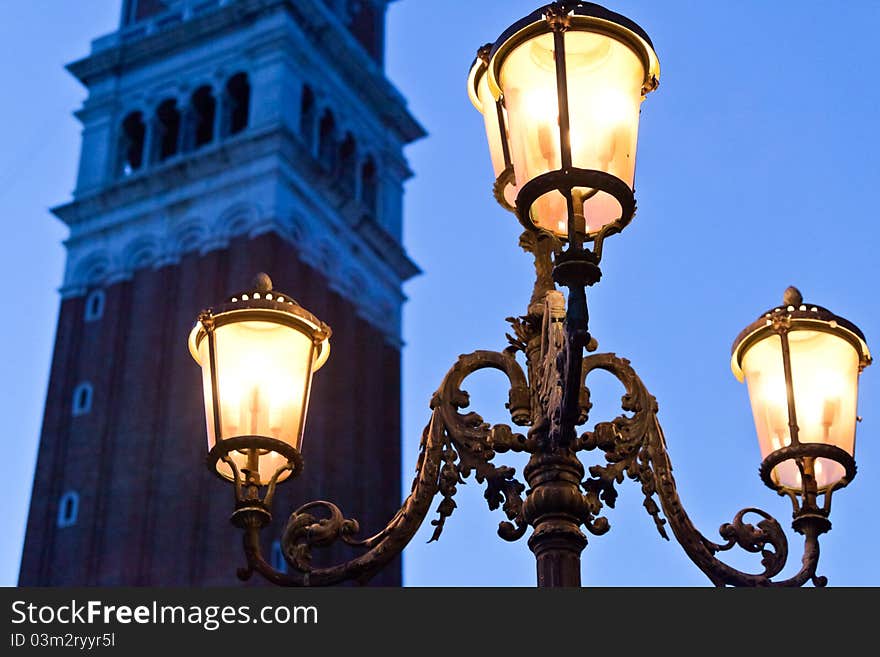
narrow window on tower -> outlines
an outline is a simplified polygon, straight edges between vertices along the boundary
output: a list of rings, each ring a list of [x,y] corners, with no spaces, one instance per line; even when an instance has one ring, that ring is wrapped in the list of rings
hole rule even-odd
[[[178,153],[181,117],[175,99],[169,99],[162,102],[157,109],[156,116],[157,137],[158,145],[157,160],[162,161]]]
[[[73,416],[80,416],[89,413],[92,405],[93,389],[91,384],[87,382],[81,382],[74,388],[72,403],[72,412]]]
[[[356,143],[352,135],[348,133],[340,146],[338,159],[339,169],[339,183],[346,193],[348,198],[356,198],[357,190],[356,180],[357,174]]]
[[[315,96],[312,90],[308,85],[304,85],[302,92],[300,114],[299,130],[301,138],[306,145],[309,151],[313,152],[314,148],[314,141],[316,114]]]
[[[100,319],[103,315],[106,297],[104,290],[100,289],[95,289],[88,294],[85,301],[84,312],[84,318],[86,322],[91,322]]]
[[[192,94],[190,105],[190,124],[191,134],[189,141],[195,149],[211,142],[214,137],[214,130],[216,107],[216,102],[209,86],[201,86]]]
[[[324,165],[326,169],[332,172],[335,170],[335,165],[337,149],[335,138],[336,131],[335,126],[335,120],[331,111],[329,109],[324,112],[320,122],[319,133],[319,142],[318,157],[320,162]]]
[[[126,116],[122,123],[119,138],[117,155],[118,159],[117,175],[128,176],[140,169],[143,163],[144,148],[146,129],[141,112],[132,112]]]
[[[372,157],[368,157],[363,164],[361,168],[361,201],[364,206],[374,218],[377,213],[378,205],[378,181],[376,164]]]
[[[228,125],[225,133],[231,136],[242,131],[247,127],[249,118],[250,90],[248,79],[246,73],[237,73],[228,80],[226,86],[226,100],[228,104],[228,110],[227,115]]]
[[[57,516],[57,527],[64,528],[72,526],[76,523],[78,513],[79,499],[78,493],[72,490],[64,492],[60,498]]]
[[[287,563],[284,558],[282,548],[279,540],[275,540],[272,544],[271,551],[271,564],[275,570],[283,573],[287,573]]]

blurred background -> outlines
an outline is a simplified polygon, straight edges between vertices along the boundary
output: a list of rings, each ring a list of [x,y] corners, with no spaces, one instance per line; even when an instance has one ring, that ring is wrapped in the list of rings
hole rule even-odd
[[[808,303],[822,304],[860,326],[872,347],[880,333],[880,314],[873,290],[880,277],[872,193],[877,189],[880,93],[874,81],[874,41],[880,22],[880,3],[864,0],[829,5],[813,0],[768,3],[616,0],[605,5],[637,21],[652,38],[661,62],[661,86],[643,105],[636,182],[639,212],[627,230],[605,242],[602,282],[588,291],[592,331],[600,349],[628,357],[657,400],[682,499],[694,522],[709,538],[742,507],[759,506],[788,526],[791,506],[762,485],[757,474],[760,457],[745,386],[736,382],[729,369],[730,343],[741,329],[780,300],[786,285],[798,285]],[[519,223],[491,199],[492,174],[481,119],[466,97],[466,74],[478,46],[495,39],[508,25],[538,6],[524,0],[449,0],[443,3],[401,0],[388,11],[387,72],[430,135],[407,150],[414,175],[405,196],[405,244],[424,274],[408,283],[404,323],[404,492],[408,490],[431,394],[460,353],[505,347],[506,316],[524,314],[534,278],[530,258],[518,248]],[[0,2],[0,101],[0,280],[5,281],[0,339],[0,413],[8,527],[0,539],[0,585],[16,584],[58,308],[66,229],[46,209],[70,199],[78,161],[79,125],[73,115],[86,93],[63,65],[88,53],[90,40],[117,28],[120,0]],[[534,560],[524,540],[508,545],[494,534],[502,513],[488,511],[477,483],[458,487],[457,507],[438,543],[425,544],[433,528],[427,522],[404,554],[404,582],[411,586],[533,586]],[[860,472],[852,486],[834,496],[831,533],[823,537],[819,572],[837,586],[880,586],[880,565],[874,555],[878,529],[872,518],[880,485],[880,373],[869,367],[862,379],[856,458]],[[710,583],[675,544],[661,540],[643,507],[639,485],[624,481],[608,535],[592,538],[583,558],[584,586],[700,586]],[[489,422],[510,422],[503,412],[506,393],[501,376],[477,374],[468,381],[474,409]],[[597,374],[591,424],[619,414],[620,386]],[[800,564],[801,540],[790,532],[790,573]],[[735,565],[758,567],[755,556],[736,555]],[[496,460],[522,469],[523,461],[503,455]],[[600,455],[586,454],[588,466]]]

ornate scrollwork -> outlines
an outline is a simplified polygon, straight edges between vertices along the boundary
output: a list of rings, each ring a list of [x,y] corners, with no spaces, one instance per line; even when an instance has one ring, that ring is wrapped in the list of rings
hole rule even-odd
[[[766,576],[771,577],[781,572],[787,559],[787,540],[781,527],[775,519],[762,510],[754,508],[746,508],[737,513],[732,523],[724,523],[719,530],[720,535],[728,542],[722,545],[711,544],[707,545],[713,552],[727,551],[737,546],[751,553],[761,553]],[[756,525],[744,522],[744,516],[748,514],[755,514],[762,518]]]
[[[800,531],[806,536],[801,570],[789,579],[778,581],[771,580],[784,568],[788,553],[787,539],[778,522],[766,513],[757,509],[749,508],[739,512],[733,522],[722,526],[719,532],[728,543],[720,546],[706,539],[694,526],[684,509],[678,496],[663,433],[655,415],[646,437],[650,461],[657,480],[657,491],[664,512],[676,538],[694,563],[704,572],[715,585],[756,586],[799,586],[811,580],[818,586],[824,586],[828,580],[816,575],[819,553],[818,536],[828,527],[823,523],[802,522]],[[717,552],[732,548],[735,544],[749,551],[762,553],[764,570],[759,574],[744,573],[722,562],[714,556]],[[742,518],[746,513],[756,513],[763,518],[756,527],[743,523]]]
[[[421,525],[436,495],[441,495],[431,541],[437,540],[454,509],[457,487],[471,476],[485,487],[485,498],[490,509],[501,509],[506,517],[497,531],[507,541],[521,538],[530,524],[537,528],[529,544],[539,557],[545,548],[564,535],[578,553],[587,542],[576,528],[580,524],[595,536],[609,531],[608,519],[600,514],[604,507],[613,508],[618,494],[615,486],[627,477],[640,483],[645,507],[663,538],[669,538],[667,527],[700,569],[717,585],[762,586],[798,586],[810,581],[822,587],[827,581],[815,574],[819,555],[818,536],[829,527],[825,518],[800,517],[796,529],[806,537],[801,570],[788,580],[772,581],[785,567],[789,545],[778,522],[762,510],[747,507],[720,528],[721,542],[713,542],[696,530],[679,500],[663,433],[657,418],[657,403],[627,360],[610,353],[589,355],[582,361],[582,411],[589,410],[588,375],[599,368],[613,374],[626,389],[620,405],[625,412],[611,421],[598,423],[569,446],[550,446],[546,440],[551,414],[560,408],[560,358],[564,353],[559,308],[554,308],[555,296],[548,294],[541,332],[536,332],[533,316],[513,324],[517,343],[503,352],[479,351],[460,356],[431,400],[432,417],[422,436],[415,477],[410,495],[383,531],[366,539],[357,539],[358,523],[348,518],[332,503],[320,501],[303,505],[290,516],[282,537],[283,553],[293,572],[277,572],[262,556],[258,537],[268,510],[258,508],[257,500],[236,511],[238,524],[245,529],[244,545],[249,567],[239,572],[244,579],[255,572],[280,585],[327,585],[350,579],[366,581],[404,549]],[[469,375],[486,367],[502,371],[511,383],[508,407],[515,424],[532,424],[528,437],[516,433],[507,425],[489,426],[477,412],[461,412],[471,401],[461,385]],[[346,563],[326,568],[313,568],[311,551],[340,541],[364,552]],[[716,555],[737,547],[762,556],[763,572],[756,574],[744,573],[720,561]],[[492,463],[497,454],[510,451],[533,454],[525,473],[532,488],[527,495],[513,468]],[[606,464],[590,466],[587,480],[573,454],[585,450],[602,450]],[[520,350],[527,352],[531,387],[514,356]],[[760,518],[753,524],[745,520],[750,514]],[[552,511],[559,503],[562,515]],[[584,495],[577,494],[579,480]]]
[[[358,521],[347,519],[336,505],[325,501],[310,502],[294,511],[289,518],[282,536],[282,551],[293,572],[283,573],[272,567],[262,555],[259,538],[266,510],[258,517],[256,509],[251,520],[245,515],[240,524],[245,529],[244,544],[248,566],[238,572],[244,580],[257,571],[272,583],[289,586],[329,585],[348,580],[366,581],[399,553],[411,539],[427,515],[434,497],[439,493],[442,498],[437,510],[432,541],[439,538],[446,520],[455,509],[454,496],[458,485],[470,476],[486,487],[485,497],[490,510],[501,508],[508,520],[500,522],[498,534],[507,541],[522,537],[527,527],[522,513],[524,485],[516,479],[514,468],[491,463],[498,452],[522,452],[534,449],[535,441],[513,431],[506,425],[489,426],[476,412],[460,413],[469,403],[469,396],[461,387],[463,380],[478,369],[491,368],[505,372],[510,383],[508,407],[514,422],[524,424],[530,421],[531,403],[528,384],[522,370],[511,353],[478,351],[460,357],[447,374],[431,401],[432,417],[423,433],[415,477],[410,494],[400,509],[382,531],[366,539],[357,539]],[[345,563],[325,568],[315,568],[312,564],[312,549],[326,547],[339,541],[363,550],[362,554]]]
[[[520,238],[523,248],[534,255],[537,278],[527,315],[508,319],[513,329],[503,352],[479,351],[460,356],[431,399],[432,416],[422,435],[414,480],[408,498],[382,531],[367,538],[357,539],[358,525],[331,502],[317,501],[301,506],[289,518],[282,537],[282,551],[292,570],[287,574],[274,569],[261,554],[259,531],[267,525],[276,473],[263,500],[255,492],[258,483],[244,480],[233,464],[238,501],[233,521],[245,530],[244,545],[248,566],[239,573],[243,579],[257,572],[273,583],[290,586],[335,584],[344,580],[366,581],[400,553],[417,532],[439,494],[430,542],[438,539],[456,507],[457,488],[470,477],[485,487],[485,498],[490,510],[501,509],[506,519],[499,524],[498,534],[508,542],[521,538],[529,526],[535,527],[528,544],[537,557],[540,585],[569,585],[579,582],[579,556],[587,541],[581,527],[595,535],[604,534],[611,527],[602,509],[615,507],[618,486],[625,477],[640,483],[645,508],[662,537],[669,540],[669,529],[696,565],[718,586],[798,586],[810,581],[821,587],[827,580],[816,575],[819,552],[818,536],[830,528],[826,510],[795,504],[795,530],[806,537],[801,570],[788,580],[773,581],[787,563],[788,541],[778,522],[762,510],[747,507],[720,528],[721,542],[712,542],[694,527],[679,499],[663,432],[657,417],[658,405],[628,361],[611,353],[582,355],[597,348],[587,329],[588,318],[584,289],[570,284],[569,310],[553,282],[551,255],[559,250],[559,241],[529,230]],[[476,371],[488,368],[504,372],[510,385],[508,405],[513,424],[529,427],[528,435],[518,434],[505,424],[490,426],[477,412],[462,412],[471,402],[462,382]],[[587,379],[594,370],[606,370],[623,384],[622,414],[576,437],[575,427],[586,422],[591,406]],[[312,566],[312,549],[330,546],[338,541],[363,551],[345,563],[323,568]],[[744,573],[722,562],[717,555],[737,547],[761,556],[762,573]],[[493,463],[498,453],[523,452],[532,455],[523,472],[530,489],[516,478],[515,469]],[[605,463],[589,467],[587,479],[578,452],[601,449]],[[528,378],[515,358],[520,351],[526,358]],[[287,469],[298,471],[298,453],[292,455]]]
[[[476,413],[461,414],[457,411],[468,406],[470,397],[460,388],[464,379],[475,371],[486,368],[498,369],[506,374],[511,384],[508,407],[515,423],[526,424],[531,416],[529,388],[522,370],[511,354],[486,351],[478,351],[471,354],[461,356],[445,378],[443,384],[432,399],[432,408],[440,412],[448,441],[444,447],[439,491],[443,498],[438,509],[438,518],[431,522],[435,527],[431,540],[439,538],[446,520],[456,507],[453,498],[459,484],[473,472],[476,482],[486,485],[485,497],[490,510],[502,508],[508,520],[501,523],[498,532],[506,540],[516,540],[524,534],[526,526],[522,517],[522,494],[526,487],[515,478],[515,469],[504,466],[499,467],[491,463],[497,451],[529,451],[531,444],[524,436],[514,434],[507,425],[490,426]]]
[[[658,531],[663,538],[668,539],[664,520],[654,499],[656,488],[654,474],[650,467],[648,453],[644,440],[651,415],[657,412],[657,400],[645,389],[627,360],[619,358],[612,354],[594,354],[584,359],[582,367],[584,382],[592,371],[599,369],[609,372],[620,380],[625,389],[621,404],[622,410],[633,413],[633,416],[622,415],[609,422],[598,423],[593,430],[580,437],[576,448],[586,450],[599,449],[603,451],[608,465],[589,467],[591,478],[583,483],[588,504],[594,515],[598,515],[604,504],[613,509],[618,495],[615,485],[622,482],[625,476],[640,483],[645,498],[643,505],[654,521]],[[608,528],[608,520],[602,516],[593,521],[605,532]],[[589,401],[589,389],[585,384],[584,389]]]
[[[669,539],[664,527],[667,523],[687,554],[715,585],[758,586],[799,586],[811,580],[818,586],[824,586],[827,580],[815,574],[819,553],[818,537],[828,526],[820,520],[814,523],[802,518],[799,531],[805,535],[805,547],[801,570],[791,578],[780,581],[771,580],[785,567],[788,555],[787,539],[779,523],[764,511],[748,507],[737,513],[732,522],[721,526],[720,533],[725,542],[720,544],[709,540],[696,529],[684,509],[678,495],[664,436],[657,415],[657,403],[627,361],[612,354],[597,354],[586,358],[583,365],[584,377],[597,368],[608,371],[625,386],[622,409],[633,413],[631,417],[623,415],[610,422],[597,424],[593,431],[585,433],[578,442],[578,449],[603,449],[608,465],[590,467],[592,478],[583,483],[589,503],[596,514],[602,503],[612,508],[617,495],[614,485],[623,481],[624,474],[641,483],[646,507],[662,536]],[[720,561],[715,555],[736,547],[762,555],[763,572],[757,574],[744,573]],[[749,513],[761,518],[754,526],[744,520]],[[654,497],[659,498],[665,520],[661,514]]]
[[[345,519],[340,509],[335,505],[326,501],[315,501],[302,506],[292,513],[283,532],[281,542],[286,560],[302,572],[311,572],[311,547],[327,547],[340,539],[351,545],[357,545],[361,543],[351,538],[359,532],[359,523],[352,519]],[[329,515],[325,518],[318,518],[311,512],[314,510],[324,510]]]
[[[539,319],[543,310],[546,293],[555,289],[552,273],[553,267],[552,255],[558,253],[562,250],[562,243],[558,238],[550,233],[541,231],[525,230],[519,238],[519,245],[525,252],[532,254],[536,277],[528,308],[529,315]],[[540,327],[536,333],[540,336]]]

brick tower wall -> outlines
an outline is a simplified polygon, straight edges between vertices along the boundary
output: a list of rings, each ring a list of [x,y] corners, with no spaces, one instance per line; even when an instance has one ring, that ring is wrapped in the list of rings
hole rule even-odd
[[[381,529],[399,507],[401,497],[400,456],[400,350],[357,314],[354,305],[330,288],[323,274],[302,262],[295,247],[272,233],[253,238],[234,238],[226,249],[184,255],[178,264],[135,271],[131,279],[106,286],[106,304],[100,320],[84,322],[84,296],[62,301],[19,581],[21,585],[97,585],[210,586],[237,585],[236,569],[244,564],[240,532],[227,521],[233,508],[233,490],[204,467],[207,445],[200,369],[187,350],[187,337],[200,310],[247,286],[257,271],[268,271],[278,289],[286,292],[333,328],[331,357],[315,376],[303,443],[305,470],[297,480],[278,486],[272,526],[264,531],[264,550],[269,554],[271,540],[279,538],[288,513],[308,500],[325,499],[335,502],[346,516],[358,519],[365,536]],[[78,520],[70,527],[57,527],[59,498],[68,489],[79,493]],[[81,380],[93,384],[93,402],[89,413],[72,417],[72,395]],[[402,583],[399,559],[372,580],[372,584],[393,586]],[[354,553],[337,547],[316,556],[316,564],[336,562]]]

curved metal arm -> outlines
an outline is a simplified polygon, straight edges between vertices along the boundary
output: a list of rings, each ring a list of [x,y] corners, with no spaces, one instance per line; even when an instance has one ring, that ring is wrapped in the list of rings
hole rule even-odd
[[[486,484],[486,498],[490,509],[502,508],[508,519],[499,525],[499,535],[508,540],[515,540],[523,535],[527,526],[522,518],[522,493],[526,487],[514,478],[515,469],[491,464],[496,452],[529,451],[534,448],[533,440],[512,432],[507,425],[488,426],[477,413],[458,413],[469,404],[469,395],[460,388],[464,379],[478,369],[491,368],[503,371],[511,383],[509,408],[515,423],[527,423],[530,417],[530,394],[523,371],[511,354],[485,351],[460,356],[431,400],[432,416],[423,433],[415,477],[410,494],[385,528],[376,535],[360,540],[354,538],[359,529],[357,521],[347,519],[336,505],[325,501],[311,502],[294,511],[287,522],[281,541],[283,553],[294,572],[284,573],[272,567],[262,554],[259,539],[264,520],[256,513],[250,522],[244,517],[244,549],[248,565],[238,573],[243,580],[257,572],[274,584],[286,586],[332,585],[347,580],[366,581],[399,554],[419,529],[437,493],[442,494],[432,540],[438,539],[446,520],[455,508],[453,498],[457,485],[473,472],[476,481]],[[325,568],[311,568],[312,547],[325,547],[340,541],[367,551],[345,563]],[[316,517],[315,512],[324,513],[326,517]]]
[[[696,529],[683,507],[677,492],[663,433],[655,414],[646,439],[657,482],[657,490],[664,513],[676,538],[691,559],[709,578],[716,586],[800,586],[809,581],[820,587],[827,585],[827,578],[816,575],[820,550],[818,536],[826,530],[827,524],[818,522],[803,523],[799,528],[806,537],[801,569],[791,578],[778,581],[771,580],[785,568],[788,555],[787,539],[779,523],[770,515],[758,509],[746,508],[737,513],[732,523],[722,525],[719,532],[727,542],[722,545],[709,541]],[[750,552],[761,553],[764,571],[759,574],[744,573],[722,562],[714,555],[718,552],[729,550],[736,545]],[[743,517],[751,512],[762,518],[756,526],[745,522]]]
[[[584,379],[592,370],[602,369],[614,375],[625,387],[622,408],[633,413],[632,418],[622,415],[611,422],[598,424],[593,431],[581,437],[576,446],[580,449],[604,449],[608,465],[590,467],[591,479],[584,483],[588,497],[600,507],[603,502],[612,508],[617,494],[613,485],[622,481],[624,474],[640,482],[645,496],[645,507],[654,518],[661,535],[668,539],[664,526],[668,523],[673,534],[690,558],[716,586],[799,586],[811,580],[816,586],[825,586],[827,579],[816,575],[819,552],[818,536],[827,530],[827,523],[803,518],[797,529],[806,536],[801,570],[791,578],[780,581],[771,580],[785,567],[788,555],[788,543],[782,528],[772,516],[758,509],[746,508],[737,513],[733,522],[722,525],[719,531],[725,542],[720,544],[709,540],[698,531],[689,518],[678,495],[664,436],[657,415],[657,404],[628,361],[613,354],[597,354],[584,359]],[[763,572],[759,574],[744,573],[726,564],[716,557],[717,553],[737,547],[762,555]],[[755,525],[745,522],[747,514],[755,514],[761,518]],[[666,521],[660,515],[660,511],[653,498],[657,495]]]
[[[283,535],[282,546],[285,557],[293,568],[294,572],[284,573],[271,566],[262,555],[259,541],[260,527],[255,523],[245,528],[244,549],[248,564],[239,574],[244,580],[256,571],[272,583],[285,586],[312,586],[331,585],[350,579],[360,580],[367,579],[393,559],[412,538],[420,526],[438,489],[438,476],[441,460],[440,456],[444,444],[442,427],[436,410],[423,435],[416,476],[412,490],[401,508],[381,533],[361,543],[368,551],[345,563],[328,568],[310,569],[310,551],[312,546],[327,546],[340,539],[352,545],[351,535],[359,528],[355,521],[345,520],[339,508],[328,502],[314,502],[299,508],[291,514]],[[309,511],[321,508],[329,511],[329,519],[316,519]]]

